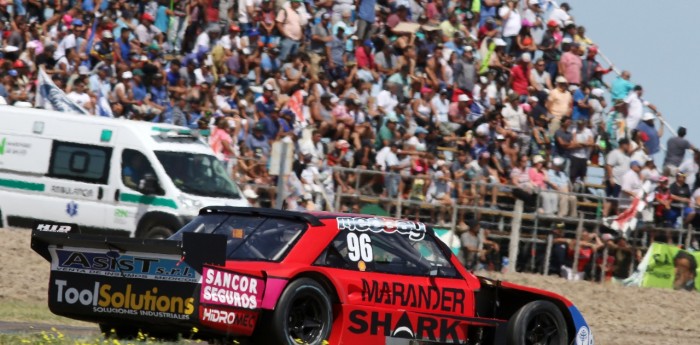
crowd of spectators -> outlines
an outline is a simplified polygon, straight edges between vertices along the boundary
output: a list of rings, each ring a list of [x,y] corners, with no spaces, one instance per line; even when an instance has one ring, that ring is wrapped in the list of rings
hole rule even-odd
[[[288,208],[317,207],[339,190],[346,194],[374,191],[389,198],[398,195],[442,206],[436,215],[442,223],[451,204],[497,207],[497,183],[512,185],[513,196],[531,204],[539,198],[542,213],[563,216],[576,214],[576,199],[556,192],[570,192],[586,181],[589,164],[604,164],[607,172],[605,182],[608,197],[633,197],[641,188],[643,179],[651,179],[671,195],[659,194],[658,216],[671,223],[680,215],[679,207],[663,203],[670,200],[687,204],[686,221],[692,220],[690,211],[695,207],[695,188],[683,187],[683,173],[691,185],[698,170],[697,160],[683,164],[685,150],[692,147],[681,135],[669,141],[666,162],[670,182],[661,177],[664,169],[653,166],[663,134],[662,115],[643,98],[643,88],[631,82],[627,70],[608,85],[602,77],[613,70],[598,63],[598,48],[586,35],[585,27],[576,22],[570,4],[541,0],[152,0],[28,0],[0,3],[0,30],[3,34],[0,94],[8,104],[25,105],[34,101],[42,68],[72,101],[96,115],[175,124],[210,132],[209,142],[240,184],[273,185],[266,166],[274,141],[292,141],[296,160],[285,197]],[[378,177],[330,168],[336,166],[397,173]],[[615,203],[605,203],[604,216],[618,212]],[[310,193],[326,195],[323,199],[308,197]],[[261,190],[247,192],[255,197]],[[458,222],[465,226],[464,214]]]

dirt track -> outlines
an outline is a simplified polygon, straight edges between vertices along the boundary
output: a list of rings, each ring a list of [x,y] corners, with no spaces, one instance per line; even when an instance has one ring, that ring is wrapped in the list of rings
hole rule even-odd
[[[569,282],[555,277],[521,274],[505,274],[492,277],[553,291],[569,298],[582,312],[590,324],[597,344],[635,345],[680,344],[700,344],[700,294],[678,291],[622,287],[611,285],[600,285],[587,282]],[[8,321],[7,312],[1,312],[5,305],[23,303],[46,305],[49,268],[49,264],[30,249],[30,230],[0,229],[0,263],[0,311],[1,319]],[[18,320],[13,317],[11,321],[24,321],[20,323],[0,323],[0,332],[4,330],[14,332],[31,326],[42,329],[47,325],[46,319],[27,324],[31,319]],[[70,331],[82,332],[90,329],[89,324],[77,324],[73,322],[68,326],[60,328]],[[57,324],[67,323],[68,319],[56,319]]]

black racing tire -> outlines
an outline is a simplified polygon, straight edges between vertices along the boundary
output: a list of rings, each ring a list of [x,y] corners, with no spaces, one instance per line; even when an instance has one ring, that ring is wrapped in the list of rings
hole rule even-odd
[[[99,326],[101,332],[106,339],[112,338],[121,339],[133,339],[137,338],[139,332],[138,328],[125,326],[121,325],[116,325],[100,323]]]
[[[300,339],[302,344],[315,345],[321,345],[330,335],[333,321],[332,304],[331,300],[324,288],[315,280],[307,278],[301,278],[291,282],[284,290],[274,311],[263,319],[263,332],[260,332],[261,338],[270,344],[298,345]]]
[[[559,308],[551,302],[547,301],[539,300],[527,304],[518,310],[510,319],[508,323],[506,335],[506,344],[511,345],[530,345],[535,344],[558,345],[568,345],[567,324]]]
[[[144,239],[166,239],[175,233],[175,230],[169,228],[165,226],[159,225],[155,225],[147,230],[144,234]]]

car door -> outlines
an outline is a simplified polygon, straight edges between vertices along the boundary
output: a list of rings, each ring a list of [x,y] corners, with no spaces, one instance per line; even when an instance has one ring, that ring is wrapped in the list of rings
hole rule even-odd
[[[372,231],[359,231],[361,227],[350,227],[348,231],[340,231],[318,263],[331,268],[333,276],[341,285],[347,297],[347,305],[343,306],[343,313],[349,324],[342,339],[367,339],[362,337],[370,336],[388,343],[400,344],[407,339],[447,342],[458,342],[466,338],[467,325],[473,313],[473,295],[466,281],[458,272],[447,255],[437,243],[435,237],[425,231],[425,226],[419,223],[405,222],[418,229],[422,228],[423,232],[398,232],[393,224],[382,228],[374,227]]]
[[[159,183],[154,195],[145,195],[141,192],[139,184],[146,174],[157,176],[148,157],[138,150],[128,148],[124,148],[115,153],[114,163],[115,167],[113,175],[115,180],[114,186],[116,187],[111,193],[109,197],[110,210],[106,216],[107,221],[112,228],[133,232],[137,230],[138,223],[142,216],[154,207],[160,206],[176,208],[174,201],[163,198],[164,193]]]

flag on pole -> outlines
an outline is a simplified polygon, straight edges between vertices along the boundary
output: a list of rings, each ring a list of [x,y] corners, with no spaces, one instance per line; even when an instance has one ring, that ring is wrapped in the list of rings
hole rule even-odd
[[[36,102],[35,107],[62,112],[82,114],[85,115],[89,115],[88,111],[68,98],[64,91],[55,85],[50,76],[42,69],[40,69],[38,79],[38,90],[36,94]]]

